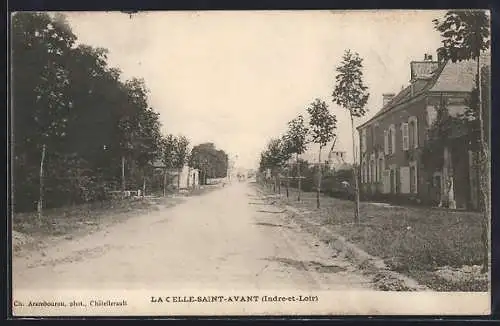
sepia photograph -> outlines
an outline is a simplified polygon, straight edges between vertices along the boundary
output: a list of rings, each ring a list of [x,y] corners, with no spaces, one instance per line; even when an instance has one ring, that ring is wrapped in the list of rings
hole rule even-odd
[[[17,317],[77,316],[238,316],[487,315],[491,314],[491,43],[489,10],[451,10],[94,11],[14,12],[10,16],[11,180],[11,230],[12,316]]]

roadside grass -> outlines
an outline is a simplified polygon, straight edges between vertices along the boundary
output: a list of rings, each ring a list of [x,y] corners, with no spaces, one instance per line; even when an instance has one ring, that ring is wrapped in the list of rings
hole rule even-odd
[[[321,196],[321,209],[316,209],[316,194],[309,192],[301,193],[301,202],[297,202],[297,189],[290,189],[288,200],[282,191],[280,202],[288,204],[300,210],[301,214],[296,219],[305,219],[309,222],[320,224],[341,235],[368,253],[383,259],[390,269],[413,278],[432,289],[439,291],[488,291],[488,278],[471,274],[467,277],[454,280],[441,278],[435,273],[439,269],[457,269],[465,266],[480,265],[482,260],[481,231],[481,214],[476,212],[463,212],[421,207],[383,206],[367,202],[360,202],[360,224],[354,224],[354,202],[325,196]],[[267,194],[272,192],[266,189]]]
[[[39,222],[36,212],[22,213],[14,213],[12,219],[13,241],[12,245],[14,252],[36,247],[40,242],[50,238],[60,238],[71,239],[79,234],[87,234],[101,229],[107,226],[124,221],[131,217],[157,210],[161,207],[169,207],[174,206],[183,201],[183,197],[201,195],[217,188],[215,187],[205,187],[183,194],[171,193],[164,197],[159,194],[142,198],[115,199],[111,200],[44,210],[42,218]]]

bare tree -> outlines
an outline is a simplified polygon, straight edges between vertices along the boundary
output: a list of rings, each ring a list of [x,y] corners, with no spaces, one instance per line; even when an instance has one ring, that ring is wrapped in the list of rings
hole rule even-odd
[[[363,78],[363,60],[358,53],[346,50],[341,63],[336,69],[337,73],[336,78],[336,84],[332,95],[333,102],[349,111],[352,131],[353,153],[353,169],[355,188],[355,204],[354,219],[357,224],[359,221],[359,194],[358,177],[356,161],[355,139],[354,118],[363,117],[367,111],[365,107],[369,97],[368,88],[364,85]]]

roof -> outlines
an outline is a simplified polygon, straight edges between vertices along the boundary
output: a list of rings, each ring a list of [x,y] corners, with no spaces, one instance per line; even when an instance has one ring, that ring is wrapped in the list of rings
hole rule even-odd
[[[473,89],[476,69],[477,61],[473,60],[454,62],[448,61],[437,68],[432,75],[425,78],[425,74],[414,80],[411,84],[398,93],[395,97],[378,111],[374,116],[356,128],[358,129],[367,125],[385,113],[427,92],[469,92]],[[481,56],[480,62],[482,66],[490,65],[490,58],[489,53]],[[414,68],[422,72],[429,68],[431,64],[425,68],[420,67]],[[413,86],[413,95],[412,93]]]
[[[433,86],[430,90],[432,92],[455,91],[464,92],[470,92],[474,87],[477,65],[476,61],[464,61],[460,62],[452,63],[446,65],[442,71],[441,75]]]

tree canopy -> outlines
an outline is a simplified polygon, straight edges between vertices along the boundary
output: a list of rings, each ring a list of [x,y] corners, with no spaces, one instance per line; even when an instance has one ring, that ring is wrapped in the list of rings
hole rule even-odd
[[[121,157],[125,156],[127,178],[129,186],[136,186],[143,171],[152,160],[160,157],[161,136],[159,114],[148,104],[148,92],[144,80],[138,78],[122,81],[120,70],[108,66],[106,49],[77,44],[77,38],[61,14],[19,12],[12,16],[12,106],[14,135],[13,154],[15,210],[33,210],[38,199],[39,172],[42,146],[46,147],[45,181],[46,195],[46,206],[52,207],[98,199],[105,195],[106,190],[116,188],[121,176]]]
[[[227,176],[228,164],[228,155],[222,150],[217,149],[214,143],[208,142],[199,144],[193,147],[189,159],[189,165],[200,170],[204,174],[209,178],[222,178]]]

